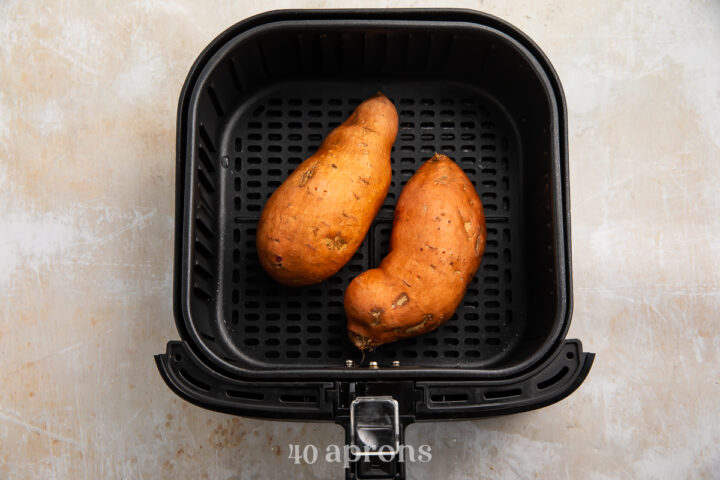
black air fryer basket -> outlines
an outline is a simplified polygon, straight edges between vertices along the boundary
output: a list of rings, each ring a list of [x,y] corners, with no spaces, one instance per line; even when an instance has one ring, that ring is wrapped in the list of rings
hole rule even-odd
[[[362,448],[375,441],[395,447],[402,443],[404,427],[414,421],[471,418],[512,413],[542,407],[566,397],[582,383],[594,359],[577,340],[565,340],[572,308],[566,110],[560,82],[546,57],[529,38],[512,26],[489,15],[463,10],[300,10],[270,12],[242,21],[221,34],[202,52],[190,71],[180,97],[178,113],[174,309],[180,341],[172,341],[156,361],[164,380],[180,397],[205,408],[256,418],[335,421],[345,427],[347,442]],[[347,339],[342,294],[353,276],[377,265],[387,252],[394,205],[406,181],[435,151],[450,155],[464,170],[482,198],[487,220],[487,245],[479,271],[454,317],[432,333],[380,347],[363,358]],[[390,192],[362,247],[339,273],[323,283],[299,289],[278,285],[260,268],[255,248],[256,225],[265,201],[290,172],[317,149],[323,138],[352,112],[356,105],[379,90],[386,94],[397,106],[401,124],[392,154],[393,178]],[[347,478],[403,478],[402,462],[380,462],[371,449],[347,470]]]

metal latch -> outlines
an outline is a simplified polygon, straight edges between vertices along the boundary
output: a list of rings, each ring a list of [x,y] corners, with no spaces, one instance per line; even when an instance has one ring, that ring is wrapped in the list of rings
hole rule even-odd
[[[398,454],[400,446],[399,433],[399,411],[398,402],[389,396],[368,396],[364,397],[358,397],[351,403],[350,414],[351,450],[356,457],[376,457],[382,455],[386,458],[390,458]]]

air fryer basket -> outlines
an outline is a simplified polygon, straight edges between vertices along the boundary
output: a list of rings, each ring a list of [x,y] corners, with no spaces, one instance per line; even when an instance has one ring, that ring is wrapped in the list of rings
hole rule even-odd
[[[183,341],[169,343],[167,353],[156,358],[166,382],[181,396],[207,408],[266,418],[334,420],[347,426],[348,441],[354,441],[349,411],[363,399],[393,397],[402,426],[420,419],[469,418],[537,408],[566,396],[583,381],[594,356],[583,352],[579,341],[564,341],[571,314],[571,287],[565,102],[559,82],[547,59],[526,36],[502,21],[476,12],[456,10],[341,10],[333,11],[279,11],[253,17],[224,32],[200,55],[189,75],[180,98],[178,121],[174,318]],[[353,276],[377,265],[386,253],[394,204],[408,178],[436,151],[450,155],[464,169],[481,196],[486,213],[488,240],[481,267],[455,317],[430,334],[380,347],[363,359],[346,337],[342,295]],[[315,151],[326,134],[346,118],[360,101],[380,90],[397,106],[401,125],[392,155],[393,180],[390,192],[361,249],[337,275],[318,285],[297,289],[277,285],[258,264],[254,240],[257,221],[266,199],[297,165]],[[393,464],[388,476],[403,476],[402,464]],[[367,474],[361,466],[348,471],[348,478]],[[373,360],[380,368],[367,368]]]

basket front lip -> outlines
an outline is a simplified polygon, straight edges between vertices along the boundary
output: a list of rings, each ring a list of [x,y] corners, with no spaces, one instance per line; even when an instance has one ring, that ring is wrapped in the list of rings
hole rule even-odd
[[[510,24],[489,15],[470,10],[448,9],[444,10],[426,9],[385,10],[280,10],[257,15],[232,26],[216,38],[200,55],[192,67],[181,92],[178,109],[177,152],[175,263],[174,282],[174,310],[176,325],[180,334],[202,358],[206,359],[220,370],[238,378],[254,380],[266,380],[284,378],[356,380],[365,379],[396,378],[428,379],[437,378],[469,379],[478,378],[502,378],[518,375],[540,363],[565,336],[570,322],[572,307],[569,224],[569,199],[567,169],[567,143],[565,99],[557,76],[546,57],[532,41]],[[191,178],[185,176],[185,165],[193,163],[188,155],[190,110],[204,69],[216,55],[237,37],[254,28],[289,20],[329,20],[347,21],[368,20],[417,21],[437,23],[438,16],[456,15],[462,18],[440,20],[439,22],[454,25],[461,23],[475,24],[487,29],[495,29],[480,21],[493,22],[504,28],[499,33],[515,42],[528,51],[529,59],[538,65],[550,86],[548,94],[554,116],[553,145],[556,168],[552,179],[555,194],[554,207],[559,220],[556,224],[556,241],[561,250],[556,271],[558,290],[557,318],[551,334],[532,356],[520,364],[500,369],[486,369],[438,367],[423,367],[403,369],[380,369],[376,370],[323,367],[296,369],[249,369],[236,366],[218,356],[204,342],[194,327],[189,308],[189,244],[191,232],[184,221],[190,218],[185,210],[184,192],[192,188]]]

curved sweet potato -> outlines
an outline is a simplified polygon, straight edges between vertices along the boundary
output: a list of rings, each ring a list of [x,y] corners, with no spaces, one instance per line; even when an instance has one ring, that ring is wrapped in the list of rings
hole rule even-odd
[[[390,152],[398,131],[398,117],[394,105],[383,94],[378,94],[359,105],[350,117],[326,137],[318,151],[302,163],[273,193],[264,208],[257,228],[256,245],[261,265],[278,282],[292,286],[310,285],[329,278],[347,263],[359,247],[387,194],[391,179]]]
[[[354,279],[346,290],[344,304],[348,320],[348,334],[354,345],[363,350],[408,337],[416,336],[433,330],[450,318],[463,298],[467,287],[479,267],[486,240],[485,220],[481,201],[469,179],[451,158],[436,153],[433,157],[422,165],[404,188],[396,206],[390,244],[390,252],[383,260],[379,268],[368,270]]]

